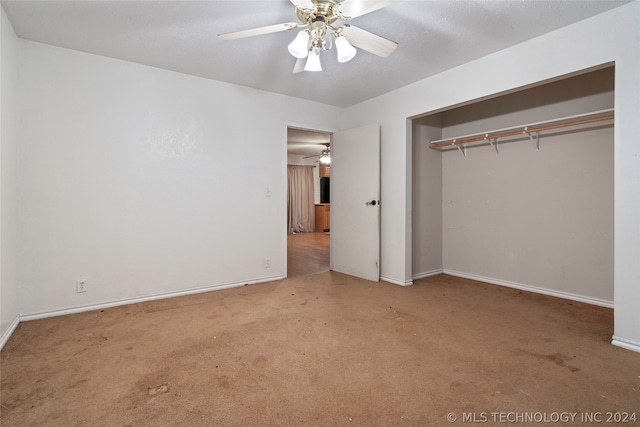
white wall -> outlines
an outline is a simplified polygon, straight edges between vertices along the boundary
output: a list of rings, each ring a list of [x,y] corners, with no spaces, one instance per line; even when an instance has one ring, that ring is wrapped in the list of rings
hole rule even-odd
[[[381,274],[398,282],[411,282],[411,257],[412,130],[407,124],[407,118],[423,115],[530,86],[612,62],[616,64],[615,110],[615,227],[614,292],[615,314],[615,343],[640,351],[640,262],[640,182],[640,159],[636,125],[640,120],[640,18],[640,1],[629,4],[458,67],[347,109],[343,118],[343,128],[355,127],[368,123],[379,123],[382,129],[382,241]]]
[[[247,283],[285,276],[286,245],[286,124],[301,123],[311,128],[332,130],[341,110],[334,107],[41,44],[20,40],[20,110],[19,184],[22,204],[21,315],[28,315],[205,287]],[[87,293],[75,293],[77,279],[87,279]],[[264,257],[271,257],[271,269],[264,268]]]
[[[2,343],[10,334],[12,328],[16,326],[19,313],[19,295],[17,266],[18,246],[17,194],[16,187],[16,108],[17,98],[16,93],[17,81],[17,39],[14,31],[3,9],[0,6],[0,35],[1,39],[0,50],[0,140],[0,223],[0,348]]]

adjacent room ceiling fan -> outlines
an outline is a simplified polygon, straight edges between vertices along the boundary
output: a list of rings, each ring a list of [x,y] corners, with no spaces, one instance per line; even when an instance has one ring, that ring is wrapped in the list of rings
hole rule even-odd
[[[302,29],[288,47],[289,52],[297,59],[293,72],[298,73],[304,71],[322,71],[319,55],[321,51],[331,49],[334,43],[336,47],[338,61],[342,63],[347,62],[353,58],[357,52],[356,47],[382,57],[387,57],[396,49],[397,43],[347,23],[335,23],[339,21],[347,21],[353,18],[369,13],[387,6],[400,0],[290,0],[295,7],[296,13],[300,23],[290,22],[219,35],[221,40],[230,40],[302,28]]]
[[[322,151],[322,153],[318,155],[315,155],[303,157],[304,159],[308,158],[319,157],[319,162],[328,166],[331,162],[330,147],[330,143],[324,143],[325,147]]]

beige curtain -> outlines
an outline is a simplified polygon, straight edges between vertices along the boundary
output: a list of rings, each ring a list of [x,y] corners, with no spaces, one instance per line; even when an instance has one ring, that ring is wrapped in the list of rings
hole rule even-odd
[[[314,190],[313,173],[313,166],[308,166],[288,165],[288,233],[310,232],[314,232],[315,222]]]

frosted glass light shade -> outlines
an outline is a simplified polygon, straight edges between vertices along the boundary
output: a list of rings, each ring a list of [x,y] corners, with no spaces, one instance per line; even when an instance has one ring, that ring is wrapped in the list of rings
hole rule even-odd
[[[319,57],[319,53],[314,51],[310,51],[312,52],[309,52],[307,60],[304,69],[306,71],[322,71],[322,67],[321,66]]]
[[[340,36],[335,39],[335,44],[337,51],[337,56],[338,62],[343,63],[350,61],[356,55],[357,51],[349,42],[344,36]]]
[[[300,31],[294,40],[288,45],[288,49],[291,55],[299,59],[307,58],[308,52],[308,46],[309,34],[305,31]]]
[[[319,158],[320,163],[327,165],[331,163],[331,159],[329,155],[324,154],[320,159]]]

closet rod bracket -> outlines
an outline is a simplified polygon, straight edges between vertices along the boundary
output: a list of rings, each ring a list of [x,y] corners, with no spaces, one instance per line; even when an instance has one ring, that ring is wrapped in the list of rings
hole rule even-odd
[[[467,145],[465,144],[460,144],[455,146],[457,147],[457,148],[463,156],[465,158],[466,158],[467,150]]]
[[[484,140],[485,139],[495,150],[496,154],[499,154],[498,143],[498,138],[490,138],[488,134],[485,134]]]
[[[537,131],[530,131],[529,132],[528,127],[524,127],[523,133],[527,134],[529,138],[532,142],[533,143],[536,150],[537,151],[539,151],[539,132]],[[535,137],[531,134],[534,133]]]

